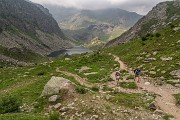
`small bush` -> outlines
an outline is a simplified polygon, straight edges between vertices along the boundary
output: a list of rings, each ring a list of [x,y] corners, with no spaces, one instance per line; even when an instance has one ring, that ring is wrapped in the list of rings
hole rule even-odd
[[[76,91],[81,94],[85,94],[87,91],[84,87],[80,86],[78,86],[77,88],[76,86]]]
[[[99,87],[98,86],[94,86],[90,89],[96,92],[98,92],[99,91]]]
[[[146,41],[147,39],[147,37],[142,37],[142,39],[141,37],[142,41]]]
[[[156,33],[155,35],[156,37],[160,37],[162,35],[160,33]]]
[[[145,37],[150,37],[152,35],[149,33],[145,35],[147,36]]]
[[[6,97],[2,97],[0,100],[0,114],[9,113],[20,112],[20,108],[19,108],[21,104],[21,102],[18,98],[11,96],[4,96]]]
[[[45,75],[45,72],[40,72],[36,75],[41,76]]]

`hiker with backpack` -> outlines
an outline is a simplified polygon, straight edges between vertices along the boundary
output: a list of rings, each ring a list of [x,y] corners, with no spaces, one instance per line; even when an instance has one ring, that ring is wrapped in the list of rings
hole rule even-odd
[[[134,70],[135,78],[134,76],[134,80],[135,82],[137,78],[137,82],[140,83],[140,72],[141,74],[140,68],[139,70],[138,68]]]
[[[119,85],[120,76],[121,74],[120,73],[120,69],[118,72],[117,70],[115,74],[117,86]]]

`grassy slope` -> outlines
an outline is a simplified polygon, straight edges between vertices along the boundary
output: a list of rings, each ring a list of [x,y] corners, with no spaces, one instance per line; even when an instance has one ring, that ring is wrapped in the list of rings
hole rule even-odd
[[[180,65],[178,65],[180,58],[180,43],[177,43],[180,37],[180,31],[175,31],[173,30],[174,28],[179,26],[180,22],[178,20],[170,25],[169,25],[164,29],[158,32],[162,36],[157,37],[156,34],[150,35],[152,36],[146,37],[148,39],[144,41],[141,39],[135,40],[125,44],[111,48],[105,50],[106,52],[110,52],[115,54],[119,56],[123,61],[127,62],[128,65],[133,68],[143,65],[141,68],[145,73],[153,77],[159,77],[163,76],[168,80],[173,78],[169,73],[174,70],[179,69],[180,69]],[[162,61],[160,58],[162,57],[172,57],[173,59],[169,61]],[[148,63],[146,63],[143,61],[149,58],[156,58],[156,60]],[[154,75],[150,75],[148,71],[154,71],[157,73]],[[153,55],[154,52],[157,52],[157,55]],[[165,73],[161,72],[165,70]]]
[[[13,114],[8,114],[0,115],[0,119],[5,120],[11,120],[13,117],[15,120],[28,119],[26,120],[35,119],[41,120],[45,119],[49,119],[48,118],[44,116],[44,108],[46,108],[49,103],[47,102],[47,98],[39,98],[39,95],[40,96],[44,86],[51,77],[52,76],[59,76],[64,77],[70,80],[76,84],[79,85],[79,83],[71,77],[68,77],[60,73],[56,72],[56,68],[60,68],[62,70],[68,71],[78,75],[82,77],[87,77],[88,81],[93,83],[98,82],[106,82],[110,80],[110,76],[109,76],[115,69],[118,65],[113,59],[112,57],[102,52],[97,52],[93,53],[80,55],[68,56],[62,56],[53,62],[51,63],[45,63],[33,66],[26,67],[6,68],[1,68],[0,71],[0,77],[1,75],[0,84],[0,96],[10,95],[15,96],[19,99],[21,99],[22,103],[26,103],[29,106],[33,106],[35,107],[33,111],[29,113],[24,113],[24,112]],[[118,101],[124,100],[128,100],[126,101],[131,102],[132,98],[142,96],[139,94],[121,94],[121,97],[118,97],[118,93],[112,96],[116,96]],[[80,73],[75,69],[79,69],[83,66],[87,66],[92,68],[92,69],[84,71]],[[86,73],[87,72],[97,72],[97,74],[93,75],[86,76],[82,73]],[[139,97],[140,101],[136,101],[136,104],[140,106],[145,103],[148,103],[146,102],[142,102]],[[120,106],[131,107],[129,108],[134,108],[133,104],[132,106],[128,104],[120,104]],[[73,60],[68,61],[66,60],[62,60],[67,57],[69,57]],[[112,101],[106,101],[114,103],[113,100],[117,100],[116,99],[112,99]],[[89,96],[88,92],[86,96]]]

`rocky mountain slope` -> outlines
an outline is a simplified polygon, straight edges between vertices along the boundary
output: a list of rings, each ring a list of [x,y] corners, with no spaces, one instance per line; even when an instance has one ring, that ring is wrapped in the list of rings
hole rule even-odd
[[[164,2],[160,3],[151,10],[147,15],[142,18],[131,28],[126,32],[121,35],[120,37],[116,38],[108,43],[107,43],[105,47],[108,47],[115,46],[121,43],[125,43],[129,41],[137,38],[144,37],[149,33],[156,33],[157,31],[162,29],[168,25],[172,23],[171,22],[176,20],[179,19],[180,19],[180,2],[178,1],[167,1],[169,2]]]
[[[138,13],[129,12],[124,10],[118,9],[114,9],[92,10],[82,10],[73,8],[69,8],[59,7],[55,6],[45,5],[51,12],[59,24],[64,32],[65,33],[73,39],[83,42],[88,42],[93,39],[93,38],[98,37],[102,40],[106,41],[114,38],[119,36],[122,33],[134,25],[142,16],[137,14]]]
[[[31,61],[31,57],[30,56],[40,56],[38,55],[44,56],[50,53],[50,52],[58,50],[64,48],[71,47],[71,45],[66,39],[64,35],[61,31],[57,23],[52,17],[52,16],[47,9],[40,5],[32,3],[32,2],[21,0],[1,0],[0,3],[0,47],[1,51],[0,53],[2,57],[0,58],[2,63],[7,61],[12,62],[19,60],[22,61],[27,61]],[[29,55],[28,59],[24,58]]]

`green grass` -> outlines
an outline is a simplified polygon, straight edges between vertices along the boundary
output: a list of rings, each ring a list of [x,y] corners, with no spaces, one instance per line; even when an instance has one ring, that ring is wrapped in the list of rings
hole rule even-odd
[[[133,89],[137,89],[137,86],[135,82],[120,82],[120,87],[124,88]]]
[[[4,114],[0,115],[0,120],[47,120],[48,118],[48,116],[46,116],[39,114],[33,114],[35,113],[31,114],[20,113],[16,113],[14,114]]]

